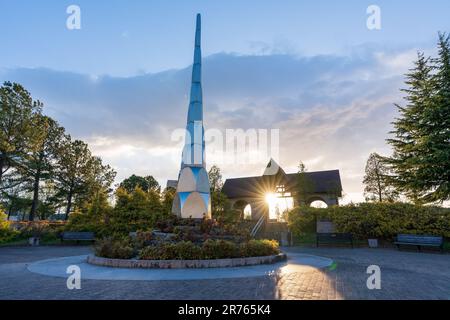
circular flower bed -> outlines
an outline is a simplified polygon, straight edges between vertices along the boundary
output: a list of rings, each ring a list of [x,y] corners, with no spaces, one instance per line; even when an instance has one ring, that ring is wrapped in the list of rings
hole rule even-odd
[[[270,264],[286,260],[286,256],[283,252],[277,255],[258,257],[232,258],[230,259],[213,259],[206,260],[202,259],[198,260],[152,260],[130,259],[119,259],[105,258],[92,255],[88,256],[87,262],[94,265],[121,268],[154,268],[167,269],[190,268],[213,268],[247,266],[266,264]]]
[[[251,240],[240,243],[224,240],[215,240],[209,239],[200,244],[197,244],[190,241],[182,241],[176,242],[166,241],[145,245],[145,242],[139,241],[139,237],[134,242],[127,239],[119,239],[107,238],[98,242],[95,247],[95,255],[88,258],[89,263],[106,266],[134,268],[134,267],[145,268],[190,268],[223,267],[239,266],[272,263],[280,261],[287,257],[281,253],[277,242],[273,240]]]

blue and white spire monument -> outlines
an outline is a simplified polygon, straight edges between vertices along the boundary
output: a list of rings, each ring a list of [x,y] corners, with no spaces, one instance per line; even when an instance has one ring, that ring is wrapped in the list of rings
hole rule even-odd
[[[194,60],[192,71],[192,79],[190,95],[190,101],[187,119],[185,144],[183,149],[182,156],[181,169],[178,178],[177,189],[172,208],[172,213],[182,218],[211,218],[211,205],[209,181],[205,161],[205,148],[203,118],[203,105],[201,79],[201,19],[200,14],[197,14],[195,39]]]

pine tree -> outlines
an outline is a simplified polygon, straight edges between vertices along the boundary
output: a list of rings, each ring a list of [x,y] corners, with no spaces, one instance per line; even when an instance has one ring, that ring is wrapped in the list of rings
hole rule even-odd
[[[23,159],[17,167],[17,170],[24,179],[28,189],[33,194],[32,199],[32,203],[28,220],[33,221],[38,209],[40,202],[39,196],[42,182],[47,181],[51,181],[52,177],[52,171],[54,155],[54,146],[64,136],[64,129],[57,124],[57,122],[50,118],[39,113],[34,116],[32,120],[34,126],[39,130],[33,140],[32,146],[23,158]]]
[[[41,112],[42,106],[41,101],[34,101],[29,93],[24,87],[17,83],[5,82],[0,88],[0,182],[2,189],[6,189],[4,182],[6,173],[14,169],[32,147],[38,131],[32,120],[34,115]],[[8,183],[8,187],[14,187],[17,183]]]
[[[424,140],[425,150],[423,165],[419,170],[420,186],[423,190],[423,200],[426,202],[444,201],[450,199],[450,36],[443,34],[439,34],[438,51],[438,58],[434,60],[434,67],[436,71],[434,78],[434,82],[436,86],[436,91],[433,108],[426,109],[424,115],[424,120],[427,136]]]
[[[405,99],[407,103],[404,107],[396,105],[401,116],[393,122],[394,130],[390,133],[394,134],[394,138],[386,140],[393,146],[393,156],[385,161],[391,165],[394,173],[389,179],[398,190],[417,203],[441,202],[450,199],[450,146],[449,142],[450,132],[450,44],[448,35],[440,34],[439,39],[439,55],[437,59],[426,58],[423,53],[419,53],[415,66],[406,76],[406,83],[409,88],[403,90],[406,94]]]
[[[423,142],[427,134],[423,116],[425,110],[433,107],[433,102],[435,90],[435,85],[432,72],[433,68],[430,63],[430,59],[425,57],[423,53],[418,53],[418,59],[415,63],[415,67],[407,74],[405,83],[408,85],[409,89],[401,89],[407,94],[404,98],[407,102],[405,107],[395,104],[401,116],[393,122],[394,130],[390,132],[395,137],[387,140],[393,147],[393,156],[386,161],[392,166],[394,173],[390,178],[391,183],[400,191],[415,202],[418,202],[423,189],[420,187],[418,171],[423,164],[424,146]]]

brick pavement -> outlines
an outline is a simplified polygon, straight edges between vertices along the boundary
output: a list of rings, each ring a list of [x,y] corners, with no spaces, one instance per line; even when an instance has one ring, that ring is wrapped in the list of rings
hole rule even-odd
[[[27,263],[48,258],[86,254],[90,252],[89,247],[24,247],[0,247],[0,299],[200,299],[359,299],[450,299],[450,254],[443,255],[432,253],[400,252],[388,249],[381,249],[289,248],[287,252],[293,251],[333,258],[337,264],[336,270],[310,270],[299,273],[290,273],[279,276],[269,276],[238,279],[198,280],[180,281],[128,281],[82,280],[82,290],[67,290],[64,278],[49,277],[31,273],[26,269]],[[381,271],[381,290],[368,290],[366,286],[366,267],[372,264],[380,265]]]

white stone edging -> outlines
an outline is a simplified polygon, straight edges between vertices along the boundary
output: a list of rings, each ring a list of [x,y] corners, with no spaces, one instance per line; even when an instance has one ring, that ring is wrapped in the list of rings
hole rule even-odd
[[[171,269],[194,268],[217,268],[230,267],[249,266],[265,264],[270,264],[286,260],[287,258],[286,254],[282,253],[276,255],[257,257],[231,258],[227,259],[195,260],[149,260],[127,259],[116,259],[99,257],[94,255],[89,255],[87,259],[87,263],[94,265],[119,268],[131,268],[154,269]]]

